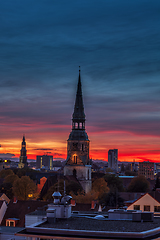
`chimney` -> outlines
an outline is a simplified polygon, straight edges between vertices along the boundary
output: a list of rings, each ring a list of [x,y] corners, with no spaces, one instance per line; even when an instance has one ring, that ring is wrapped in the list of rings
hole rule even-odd
[[[92,200],[91,205],[91,209],[95,209],[97,202],[97,200]]]
[[[72,199],[71,200],[71,204],[72,206],[76,206],[76,200]]]
[[[17,203],[17,197],[15,195],[13,198],[13,203]]]

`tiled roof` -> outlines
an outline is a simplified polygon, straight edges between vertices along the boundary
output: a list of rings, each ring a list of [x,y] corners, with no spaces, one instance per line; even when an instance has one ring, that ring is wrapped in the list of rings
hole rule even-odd
[[[1,225],[4,226],[5,226],[6,222],[4,221],[7,219],[13,218],[17,218],[20,219],[17,224],[16,227],[24,227],[25,225],[25,214],[27,214],[34,211],[39,208],[44,208],[42,207],[47,206],[48,202],[40,201],[36,201],[32,200],[26,201],[19,200],[15,203],[12,202],[14,201],[10,201],[10,204],[9,202],[8,207],[4,217]]]

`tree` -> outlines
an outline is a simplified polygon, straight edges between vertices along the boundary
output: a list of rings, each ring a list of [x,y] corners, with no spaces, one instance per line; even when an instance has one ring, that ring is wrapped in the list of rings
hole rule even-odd
[[[9,175],[14,174],[14,172],[10,169],[4,169],[0,171],[0,178],[4,178]]]
[[[91,205],[92,200],[100,200],[102,198],[103,194],[108,192],[109,190],[108,185],[107,187],[107,182],[103,179],[105,178],[98,178],[100,179],[96,179],[93,183],[92,186],[92,190],[90,192],[86,193],[83,192],[85,191],[77,192],[79,193],[75,195],[72,191],[71,194],[72,198],[76,200],[77,203],[90,203]]]
[[[117,176],[114,175],[116,174],[106,174],[104,177],[104,178],[108,185],[109,189],[114,190],[120,191],[119,192],[124,190],[122,180]]]
[[[69,181],[71,182],[67,182],[66,187],[66,194],[70,194],[70,192],[73,192],[74,194],[78,194],[78,192],[81,192],[83,190],[81,185],[77,182],[73,181]]]
[[[16,197],[20,200],[27,200],[31,198],[34,198],[34,196],[36,189],[36,184],[27,176],[22,176],[22,177],[16,180],[13,185],[13,192]]]
[[[98,178],[100,179],[96,179],[93,183],[92,186],[92,190],[98,193],[98,199],[101,199],[102,195],[105,193],[109,192],[109,188],[107,184],[107,183],[104,178]]]
[[[7,197],[11,199],[13,196],[12,188],[12,184],[9,182],[4,182],[6,183],[2,183],[0,186],[0,191],[1,193],[5,193]]]
[[[20,178],[21,178],[21,177],[26,175],[26,169],[24,168],[20,169],[15,169],[14,171],[16,175]]]
[[[14,181],[20,178],[16,175],[14,174],[13,174],[6,176],[4,179],[4,183],[11,183],[13,186]]]
[[[76,195],[72,193],[71,194],[72,198],[75,200],[76,200],[77,203],[90,203],[91,205],[92,200],[97,200],[98,198],[98,194],[99,196],[98,192],[96,192],[93,190],[91,190],[91,191],[85,194],[84,191],[80,192]]]
[[[131,192],[147,192],[149,190],[150,184],[145,177],[146,176],[140,175],[138,176],[133,178],[130,183],[128,187],[128,190],[126,191]]]
[[[117,192],[119,191],[114,190],[116,191],[110,191],[107,193],[106,193],[103,195],[101,201],[100,199],[100,203],[104,205],[105,206],[113,207],[117,208],[118,206],[118,208],[123,206],[124,204],[124,199],[120,197],[119,193]]]
[[[64,180],[62,179],[60,179],[60,180],[48,189],[47,194],[42,198],[45,200],[53,200],[52,194],[57,191],[59,191],[63,197],[64,193]],[[82,187],[81,186],[78,182],[72,181],[69,182],[65,180],[65,187],[66,194],[70,194],[71,192],[76,195],[77,195],[79,191],[80,192],[82,191]]]

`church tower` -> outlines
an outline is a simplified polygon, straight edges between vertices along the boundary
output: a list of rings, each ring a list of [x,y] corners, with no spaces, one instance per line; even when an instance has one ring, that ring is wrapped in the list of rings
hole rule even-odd
[[[19,161],[18,168],[23,168],[28,166],[26,152],[27,152],[26,147],[25,136],[23,136],[22,143],[22,147],[20,151],[20,156]]]
[[[64,175],[71,175],[75,176],[82,186],[84,190],[86,193],[90,191],[92,186],[91,175],[91,160],[89,157],[89,141],[88,136],[85,130],[85,115],[84,110],[82,93],[81,80],[80,69],[79,71],[79,75],[77,89],[76,97],[73,115],[72,116],[72,130],[67,141],[67,157],[64,169]]]

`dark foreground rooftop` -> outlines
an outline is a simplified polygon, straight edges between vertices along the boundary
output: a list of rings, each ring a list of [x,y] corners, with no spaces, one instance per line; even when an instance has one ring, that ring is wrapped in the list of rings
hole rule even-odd
[[[160,227],[160,218],[154,218],[154,222],[135,222],[124,220],[118,221],[120,220],[107,220],[109,219],[103,220],[98,220],[90,218],[82,217],[77,217],[72,218],[72,217],[68,219],[64,219],[56,220],[56,222],[52,224],[46,222],[38,226],[39,227],[48,228],[65,229],[84,230],[101,231],[105,231],[124,232],[140,232],[150,230],[155,228]]]
[[[17,236],[33,237],[31,238],[38,237],[44,239],[54,239],[52,238],[61,239],[77,240],[86,239],[93,239],[95,240],[104,239],[154,239],[160,236],[160,218],[154,218],[154,222],[135,222],[124,220],[107,220],[109,219],[101,220],[97,220],[92,218],[84,217],[72,217],[68,219],[62,219],[58,220],[54,223],[48,223],[46,220],[40,223],[34,224],[30,226],[16,234]]]

